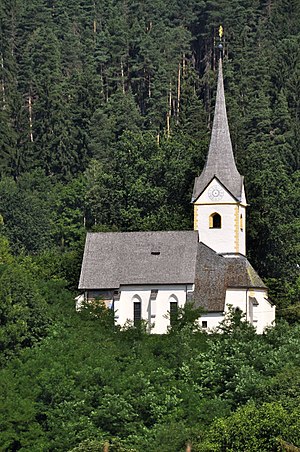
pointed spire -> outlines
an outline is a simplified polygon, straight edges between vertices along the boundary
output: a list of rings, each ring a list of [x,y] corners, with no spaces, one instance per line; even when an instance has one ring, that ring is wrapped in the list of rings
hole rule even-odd
[[[235,198],[240,199],[242,190],[242,177],[239,173],[236,166],[233,153],[227,117],[224,89],[222,63],[222,59],[220,56],[219,63],[218,82],[215,109],[211,138],[206,164],[200,176],[196,178],[194,187],[193,200],[197,199],[215,175],[225,187]]]

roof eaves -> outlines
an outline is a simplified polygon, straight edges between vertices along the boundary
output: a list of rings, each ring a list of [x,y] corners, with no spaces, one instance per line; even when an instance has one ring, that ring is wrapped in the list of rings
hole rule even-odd
[[[89,248],[90,242],[90,238],[91,236],[89,232],[87,232],[86,239],[86,241],[84,251],[82,264],[81,268],[81,272],[79,282],[78,289],[83,289],[85,288],[84,283],[84,278],[86,262]]]
[[[214,174],[209,181],[199,193],[196,197],[192,197],[192,203],[196,202],[199,198],[204,192],[208,187],[215,178],[222,186],[236,201],[240,202],[241,200],[241,195],[240,197],[236,197],[222,182],[216,174]],[[243,181],[241,184],[241,193],[242,191],[242,187]],[[242,176],[241,176],[242,178],[244,177]]]

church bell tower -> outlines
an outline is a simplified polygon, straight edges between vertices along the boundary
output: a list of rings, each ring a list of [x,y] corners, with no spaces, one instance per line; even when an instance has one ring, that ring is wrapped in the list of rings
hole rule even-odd
[[[199,231],[199,241],[204,243],[218,253],[232,255],[246,254],[246,208],[247,204],[245,194],[243,177],[239,173],[235,163],[229,129],[225,101],[222,63],[222,45],[220,44],[220,53],[218,73],[218,81],[214,117],[210,143],[206,162],[202,173],[195,180],[192,201],[194,208],[194,229]]]

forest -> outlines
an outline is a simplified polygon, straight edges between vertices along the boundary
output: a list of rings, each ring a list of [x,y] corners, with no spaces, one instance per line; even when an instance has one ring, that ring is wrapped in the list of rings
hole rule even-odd
[[[300,263],[299,259],[300,243],[300,4],[298,0],[142,0],[0,0],[0,451],[138,452],[143,451],[300,451]],[[147,335],[144,326],[117,328],[109,312],[99,306],[88,306],[79,314],[74,308],[86,231],[192,230],[191,196],[194,179],[203,169],[209,144],[215,98],[220,24],[224,26],[224,82],[231,139],[239,172],[244,175],[248,202],[247,235],[247,256],[269,287],[271,300],[276,304],[276,326],[259,336],[243,319],[231,312],[215,334],[208,335],[196,326],[197,310],[182,309],[167,335]]]

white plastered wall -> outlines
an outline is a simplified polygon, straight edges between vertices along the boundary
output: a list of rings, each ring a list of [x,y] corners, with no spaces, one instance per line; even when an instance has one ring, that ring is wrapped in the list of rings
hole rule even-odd
[[[260,290],[256,289],[256,290],[250,291],[250,296],[254,296],[258,301],[258,305],[253,307],[253,324],[256,328],[257,333],[259,334],[263,333],[264,329],[269,326],[274,326],[275,318],[275,305],[273,305],[269,302],[267,297],[268,295],[266,290]]]
[[[129,320],[133,321],[133,303],[140,300],[142,304],[142,319],[153,325],[150,333],[162,334],[166,333],[170,323],[170,319],[168,314],[170,310],[170,302],[178,301],[178,307],[183,307],[186,302],[188,293],[192,292],[194,288],[192,284],[186,285],[129,286],[124,286],[120,288],[120,298],[114,301],[114,310],[116,323],[122,326]],[[202,315],[199,320],[200,327],[203,321],[207,322],[207,331],[210,332],[215,330],[228,311],[228,306],[231,305],[234,309],[238,308],[247,315],[245,319],[255,327],[258,334],[262,334],[265,328],[274,324],[275,318],[275,306],[270,304],[267,298],[267,289],[228,288],[226,292],[225,305],[224,312],[210,312]],[[158,290],[157,295],[155,300],[150,299],[151,290]],[[258,304],[252,304],[251,299],[255,298]]]
[[[239,227],[239,252],[244,255],[246,255],[246,208],[245,206],[240,204],[238,207]]]
[[[232,305],[235,308],[241,309],[245,315],[245,320],[252,324],[255,327],[258,334],[262,334],[266,327],[271,326],[275,319],[275,306],[270,303],[267,298],[268,294],[266,289],[238,289],[230,288],[226,290],[225,307],[225,311],[228,312],[228,305]],[[249,298],[255,298],[258,304],[253,304]]]
[[[247,321],[255,327],[258,334],[262,334],[266,327],[274,325],[275,317],[275,306],[270,304],[270,303],[267,299],[267,289],[262,289],[230,288],[226,290],[225,307],[224,312],[215,312],[203,314],[199,320],[200,327],[203,321],[207,322],[207,326],[206,330],[209,332],[215,331],[219,324],[224,318],[229,309],[230,304],[234,309],[239,308],[245,315],[245,320]],[[256,305],[252,303],[251,299],[255,298],[258,304]]]
[[[193,291],[193,284],[188,285],[177,285],[125,286],[121,286],[120,291],[120,298],[114,302],[114,310],[116,323],[122,326],[129,320],[133,321],[133,302],[141,300],[142,319],[146,321],[153,326],[150,333],[165,334],[170,323],[168,312],[170,311],[170,302],[178,301],[178,307],[182,307],[185,305],[187,297],[187,292]],[[151,294],[151,290],[157,290],[156,300],[150,299]]]
[[[199,320],[199,324],[202,328],[203,326],[203,322],[207,322],[207,327],[202,329],[208,331],[206,332],[211,332],[215,330],[219,325],[219,324],[223,319],[224,321],[224,314],[226,313],[220,312],[211,312],[201,315],[201,316]]]
[[[243,190],[242,202],[237,202],[233,196],[221,185],[215,177],[194,204],[194,229],[199,231],[199,240],[214,250],[219,253],[237,253],[246,254],[246,204],[245,195]],[[214,213],[218,213],[221,217],[222,223],[222,227],[219,229],[210,228],[210,223],[209,218]],[[212,200],[209,196],[210,191],[212,187],[216,187],[222,194],[221,199]]]

